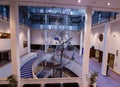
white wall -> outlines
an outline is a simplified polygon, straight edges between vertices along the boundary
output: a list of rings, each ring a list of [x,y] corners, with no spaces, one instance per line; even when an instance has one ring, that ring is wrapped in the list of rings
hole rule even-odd
[[[31,37],[30,35],[31,40],[31,44],[43,44],[44,42],[43,37],[42,39],[42,34],[45,33],[40,30],[36,29],[32,30],[34,29],[31,29],[31,35],[30,33]]]
[[[10,33],[10,31],[9,22],[5,21],[6,20],[1,20],[0,18],[0,32],[3,32]]]
[[[24,49],[23,45],[23,42],[26,41],[27,41],[27,29],[29,28],[25,27],[20,26],[19,29],[19,45],[20,51],[19,49],[20,53],[21,56],[27,53],[28,53],[28,48],[26,46]]]
[[[116,22],[111,24],[111,34],[110,47],[110,51],[115,54],[115,58],[116,56],[115,60],[114,64],[115,62],[114,69],[114,70],[120,73],[120,21]],[[116,55],[116,50],[118,50],[118,55]]]
[[[99,42],[98,36],[99,34],[103,34],[104,36],[104,26],[99,26],[101,27],[93,28],[91,31],[91,46],[94,46],[95,48],[96,49],[103,50],[103,40],[102,43],[100,40]]]
[[[11,44],[10,39],[0,39],[0,50],[10,50],[11,48]],[[7,21],[0,20],[0,32],[3,32],[10,33],[9,24]]]
[[[44,30],[39,30],[39,29],[31,29],[31,44],[44,44]],[[79,34],[78,31],[66,31],[66,33],[68,33],[68,37],[73,37],[73,39],[71,40],[71,43],[72,45],[79,45],[80,44],[80,40],[79,37],[81,36]],[[47,43],[53,44],[52,45],[55,45],[57,41],[56,40],[54,40],[54,37],[50,37],[53,36],[58,33],[58,31],[54,30],[51,31],[51,30],[47,30],[48,33],[47,34],[48,34],[47,39],[49,41]],[[59,31],[59,32],[61,32]],[[51,42],[50,42],[51,41]]]
[[[20,56],[21,56],[27,53],[28,52],[27,47],[25,49],[23,46],[23,41],[26,41],[27,39],[27,28],[25,27],[20,26],[19,29],[19,33],[20,31],[19,36],[19,41],[20,45],[19,43],[20,51]],[[11,48],[11,40],[9,39],[0,39],[0,50],[10,50]],[[10,33],[10,26],[9,22],[2,20],[0,20],[0,32]]]
[[[9,39],[0,39],[0,51],[4,50],[2,51],[6,50],[10,50],[11,48],[11,40]]]
[[[116,72],[120,73],[120,21],[116,21],[118,22],[111,22],[111,27],[109,41],[109,45],[108,43],[109,47],[108,49],[109,53],[115,54],[114,69]],[[99,50],[103,51],[103,40],[101,43],[98,38],[98,34],[102,33],[103,35],[103,39],[104,37],[104,31],[105,25],[103,25],[92,29],[91,34],[91,45],[95,47],[95,49],[99,49]],[[118,56],[116,56],[116,50],[118,50]]]

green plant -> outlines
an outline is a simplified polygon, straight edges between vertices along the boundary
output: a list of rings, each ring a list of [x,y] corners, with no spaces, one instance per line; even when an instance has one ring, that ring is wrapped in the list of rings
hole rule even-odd
[[[96,81],[97,80],[98,72],[92,72],[89,79],[90,83],[89,82],[90,86],[91,87],[93,87],[93,85]]]
[[[9,83],[10,87],[17,87],[18,81],[17,83],[16,76],[15,75],[12,75],[8,76],[7,80]]]

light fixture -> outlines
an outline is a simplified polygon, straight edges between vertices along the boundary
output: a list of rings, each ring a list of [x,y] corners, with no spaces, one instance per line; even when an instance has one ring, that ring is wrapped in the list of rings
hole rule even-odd
[[[78,0],[78,3],[81,3],[81,0]]]
[[[2,36],[2,32],[0,32],[0,38]]]
[[[110,6],[112,4],[108,2],[107,5]]]

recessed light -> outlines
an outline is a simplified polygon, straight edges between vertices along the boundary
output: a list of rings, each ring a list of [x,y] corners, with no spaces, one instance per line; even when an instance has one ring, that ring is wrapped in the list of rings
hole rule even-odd
[[[112,3],[107,3],[108,6],[112,5],[110,4]]]
[[[78,3],[81,3],[81,0],[78,0]]]

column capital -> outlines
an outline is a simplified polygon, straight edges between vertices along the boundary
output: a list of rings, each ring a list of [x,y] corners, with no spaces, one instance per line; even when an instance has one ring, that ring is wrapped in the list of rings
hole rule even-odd
[[[90,12],[92,13],[92,7],[91,6],[87,6],[85,9],[86,14],[87,13],[91,13]]]
[[[10,5],[13,4],[11,5],[15,4],[13,5],[18,6],[18,3],[16,1],[12,0],[9,1]]]

